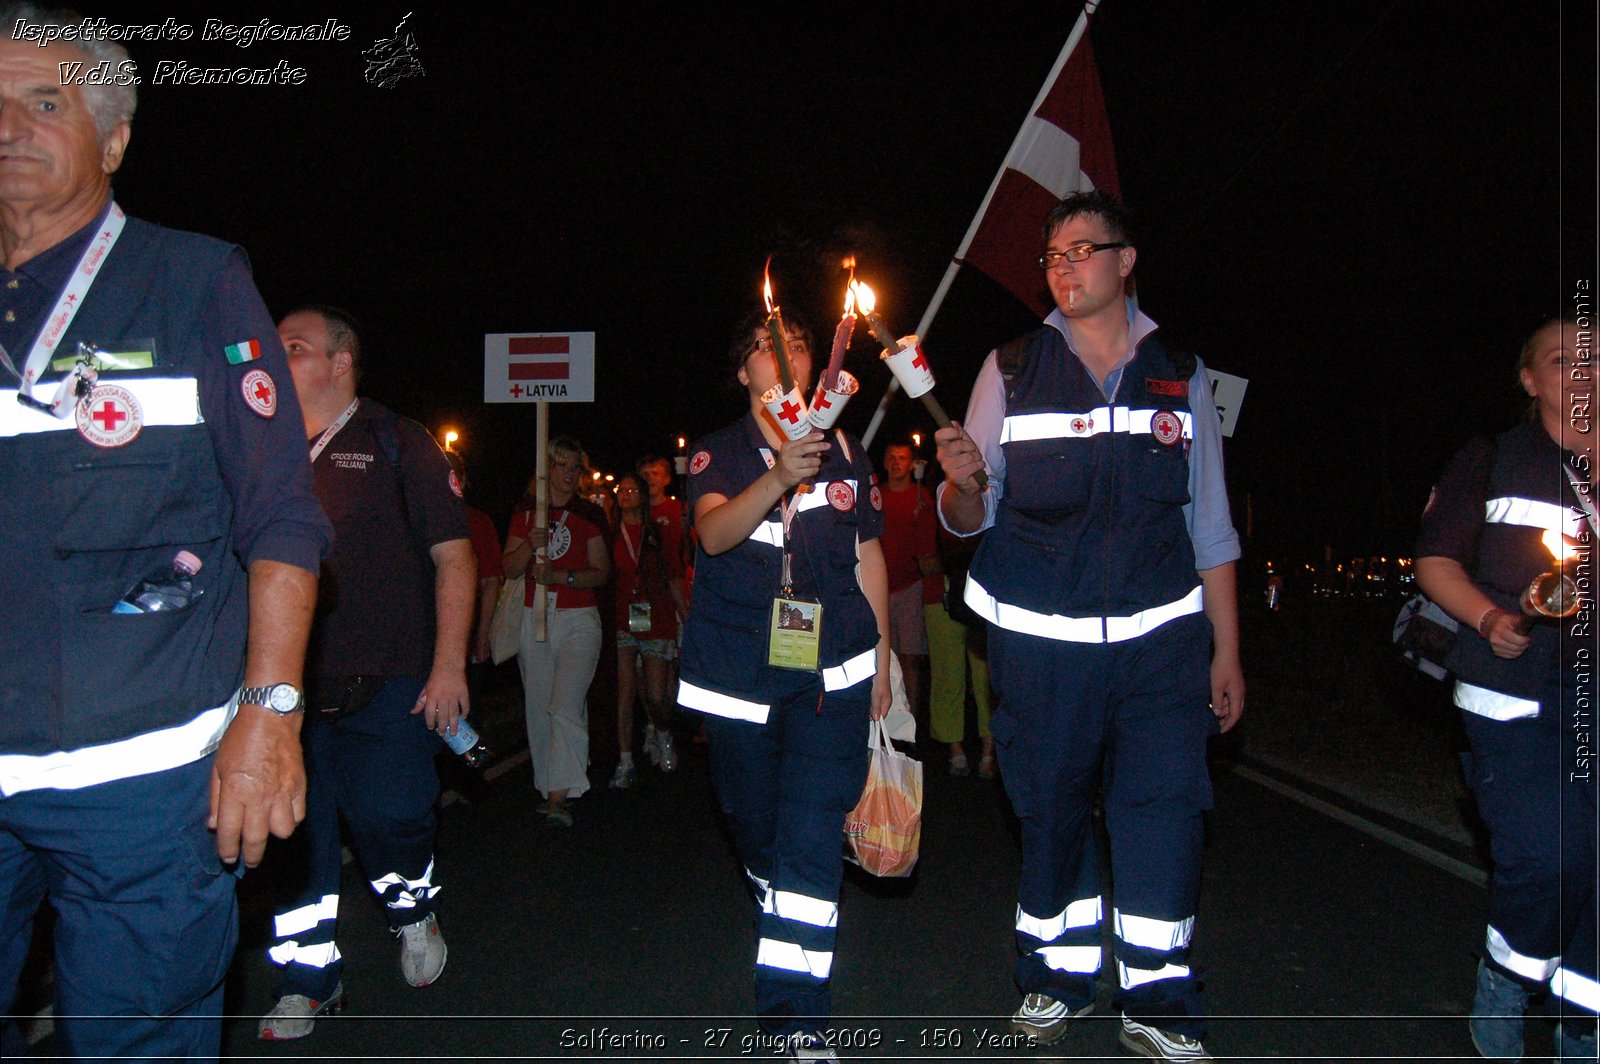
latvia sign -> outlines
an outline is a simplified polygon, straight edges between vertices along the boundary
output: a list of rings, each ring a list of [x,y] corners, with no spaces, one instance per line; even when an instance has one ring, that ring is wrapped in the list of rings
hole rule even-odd
[[[594,358],[595,336],[593,332],[575,333],[485,334],[484,399],[485,403],[511,403],[545,401],[570,402],[594,402]]]

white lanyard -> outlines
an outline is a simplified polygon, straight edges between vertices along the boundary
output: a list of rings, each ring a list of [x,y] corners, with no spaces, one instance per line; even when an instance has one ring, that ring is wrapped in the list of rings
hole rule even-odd
[[[310,459],[313,464],[327,444],[348,422],[356,411],[360,402],[358,397],[317,439],[310,447]]]
[[[619,530],[623,540],[636,567],[639,561],[639,552],[634,546],[627,532],[627,523],[625,520],[619,523]],[[641,525],[641,544],[642,542],[642,527]]]
[[[48,404],[34,398],[33,385],[46,370],[62,337],[75,317],[100,270],[125,226],[126,216],[113,201],[104,226],[92,239],[80,257],[36,339],[20,376],[19,400],[28,406],[48,412],[59,418],[65,418],[76,405],[65,402],[69,396],[74,396],[85,377],[86,368],[80,364],[60,382],[52,399]],[[16,375],[16,370],[7,357],[6,368]],[[92,382],[92,373],[87,379]]]

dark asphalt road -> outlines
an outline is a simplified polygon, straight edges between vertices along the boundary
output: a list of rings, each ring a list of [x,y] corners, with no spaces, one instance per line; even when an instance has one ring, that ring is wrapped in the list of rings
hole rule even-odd
[[[573,830],[549,829],[533,811],[536,798],[525,763],[499,776],[480,800],[446,807],[439,840],[440,921],[452,949],[448,967],[436,986],[417,991],[403,983],[383,921],[354,867],[347,869],[341,942],[351,1007],[303,1042],[273,1045],[254,1040],[255,1019],[270,1006],[271,971],[263,956],[270,876],[246,885],[246,921],[224,1042],[227,1055],[313,1059],[747,1059],[763,1051],[743,1042],[755,1033],[749,971],[755,937],[742,879],[710,796],[705,749],[685,743],[685,765],[670,777],[646,769],[632,792],[597,789],[578,802]],[[1213,1016],[1210,1050],[1228,1059],[1315,1060],[1475,1059],[1464,1024],[1484,909],[1483,889],[1219,765],[1194,954]],[[911,881],[881,882],[851,871],[844,891],[835,974],[837,1027],[870,1058],[1117,1060],[1115,1017],[1097,1016],[1047,1052],[1007,1046],[1004,1018],[1017,1004],[1010,978],[1012,918],[1019,852],[1008,806],[1000,785],[928,772],[923,859]],[[1548,1042],[1545,1025],[1532,1024],[1530,1052]],[[599,1031],[633,1040],[608,1049]]]

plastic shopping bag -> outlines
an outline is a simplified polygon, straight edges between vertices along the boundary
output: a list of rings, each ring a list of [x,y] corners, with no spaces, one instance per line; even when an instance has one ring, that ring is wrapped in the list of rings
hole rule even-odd
[[[525,580],[522,574],[505,581],[490,624],[491,654],[494,664],[498,665],[517,655],[519,651],[521,625],[523,621],[525,592]]]
[[[871,874],[883,877],[905,877],[911,874],[919,857],[923,787],[922,763],[894,749],[879,721],[873,721],[869,733],[870,764],[867,782],[860,801],[846,817],[844,831],[847,857]]]

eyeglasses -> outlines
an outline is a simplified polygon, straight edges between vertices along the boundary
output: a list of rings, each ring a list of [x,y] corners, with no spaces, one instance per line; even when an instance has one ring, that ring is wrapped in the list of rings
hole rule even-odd
[[[809,353],[810,349],[808,341],[791,337],[786,337],[786,348],[791,351],[799,351]],[[773,349],[770,337],[762,337],[756,341],[749,354],[759,351],[771,352]]]
[[[1084,243],[1072,246],[1062,251],[1047,251],[1038,258],[1038,265],[1043,269],[1049,269],[1059,266],[1063,260],[1069,262],[1081,262],[1090,258],[1092,254],[1104,250],[1125,248],[1129,246],[1126,242],[1108,242],[1106,243]]]

